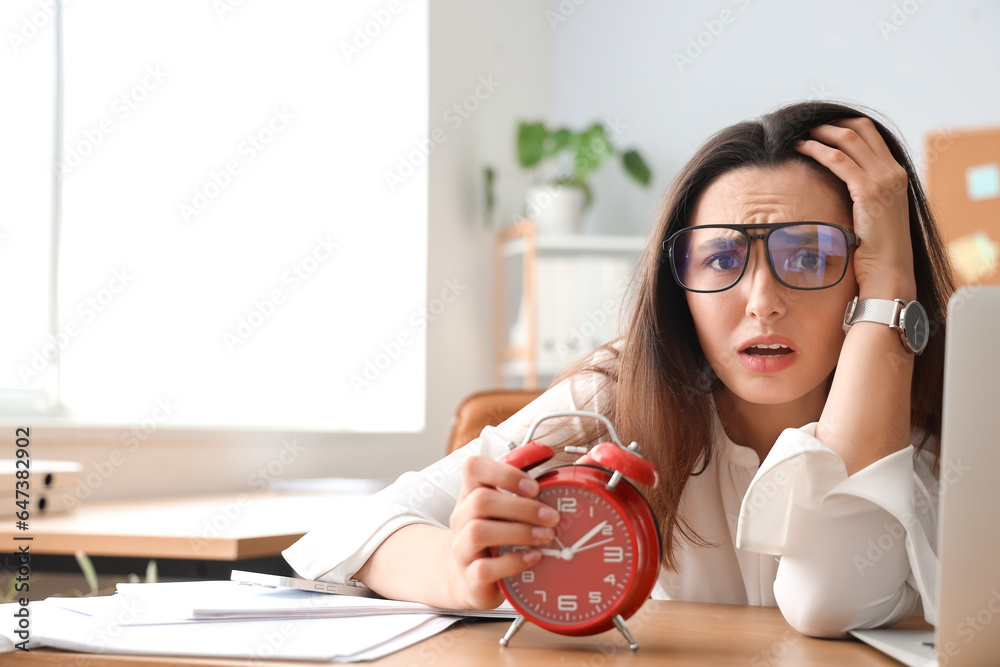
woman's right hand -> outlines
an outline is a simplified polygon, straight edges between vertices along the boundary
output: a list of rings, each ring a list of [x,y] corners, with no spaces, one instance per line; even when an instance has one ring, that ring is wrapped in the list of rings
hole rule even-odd
[[[472,456],[464,462],[462,488],[450,521],[451,544],[448,581],[451,597],[459,608],[487,609],[496,607],[504,599],[498,585],[498,580],[523,572],[543,558],[541,552],[530,548],[494,557],[490,548],[505,545],[541,546],[554,539],[553,527],[559,523],[559,515],[555,509],[534,499],[539,491],[538,483],[526,473],[510,465],[482,456]]]

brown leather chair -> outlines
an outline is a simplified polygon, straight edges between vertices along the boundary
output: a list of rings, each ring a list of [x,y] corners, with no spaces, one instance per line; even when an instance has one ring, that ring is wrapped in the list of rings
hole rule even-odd
[[[472,393],[461,401],[452,420],[452,427],[446,453],[450,453],[463,446],[479,436],[483,428],[500,424],[543,393],[541,390],[517,390],[497,389]]]

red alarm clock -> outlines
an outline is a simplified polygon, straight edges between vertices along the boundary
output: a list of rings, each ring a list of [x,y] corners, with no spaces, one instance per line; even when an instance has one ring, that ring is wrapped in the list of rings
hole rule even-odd
[[[562,516],[553,541],[541,548],[512,545],[495,548],[494,554],[538,548],[544,557],[531,568],[499,582],[504,595],[520,614],[500,643],[505,647],[526,619],[551,632],[574,636],[594,635],[617,627],[633,650],[639,648],[624,623],[648,598],[660,570],[661,544],[657,520],[647,501],[624,476],[651,487],[659,481],[653,465],[638,455],[638,442],[625,449],[608,419],[594,412],[569,411],[545,414],[531,424],[523,444],[498,459],[526,471],[553,457],[553,449],[530,440],[538,424],[550,418],[572,416],[598,418],[606,424],[613,443],[601,443],[588,452],[602,467],[587,465],[565,465],[546,471],[537,478],[540,488],[537,499],[557,509]],[[585,453],[587,448],[567,448],[568,452]]]

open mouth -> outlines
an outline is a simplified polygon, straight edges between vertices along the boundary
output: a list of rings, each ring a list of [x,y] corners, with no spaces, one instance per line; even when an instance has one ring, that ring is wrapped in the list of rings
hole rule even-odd
[[[791,354],[793,351],[789,346],[778,343],[772,344],[756,344],[744,349],[742,352],[745,354],[756,357],[782,357]]]

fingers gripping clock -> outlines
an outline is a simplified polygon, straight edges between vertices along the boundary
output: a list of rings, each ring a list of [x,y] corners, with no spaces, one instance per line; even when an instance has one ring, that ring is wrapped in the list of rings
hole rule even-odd
[[[505,646],[526,619],[553,633],[577,636],[593,635],[618,627],[633,649],[639,648],[624,623],[647,599],[657,579],[661,560],[660,537],[656,519],[646,500],[624,476],[651,487],[659,481],[652,464],[639,456],[637,442],[625,449],[608,419],[594,412],[568,411],[546,414],[533,422],[522,445],[513,449],[499,460],[527,470],[553,457],[553,449],[530,440],[538,424],[549,418],[571,416],[596,418],[604,421],[614,442],[597,444],[588,454],[602,466],[570,465],[550,469],[537,478],[540,488],[537,499],[556,508],[562,516],[553,541],[540,549],[543,559],[529,569],[500,581],[502,593],[520,614],[500,643]],[[498,554],[525,549],[525,546],[512,545],[496,548]]]

